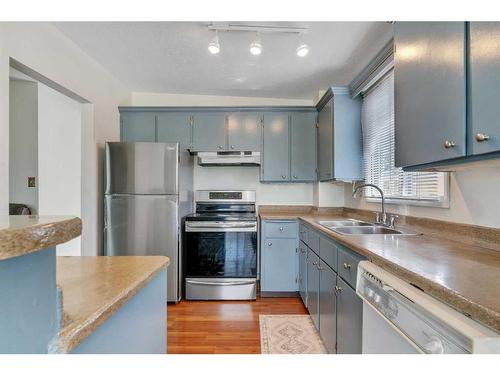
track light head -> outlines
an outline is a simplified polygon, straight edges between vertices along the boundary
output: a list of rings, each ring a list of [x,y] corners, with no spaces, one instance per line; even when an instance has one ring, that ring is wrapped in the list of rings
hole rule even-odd
[[[260,37],[260,34],[257,34],[257,39],[253,42],[250,45],[250,53],[253,55],[260,55],[262,52],[262,45]]]
[[[214,38],[208,45],[208,49],[211,54],[218,54],[220,51],[220,47],[217,30],[216,29]]]

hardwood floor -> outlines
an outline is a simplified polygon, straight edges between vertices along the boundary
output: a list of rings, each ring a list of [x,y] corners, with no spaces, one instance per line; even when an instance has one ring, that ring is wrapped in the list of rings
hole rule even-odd
[[[168,354],[260,354],[259,314],[307,314],[307,311],[299,297],[275,298],[259,298],[255,301],[181,301],[178,305],[169,304],[167,308],[168,346]]]

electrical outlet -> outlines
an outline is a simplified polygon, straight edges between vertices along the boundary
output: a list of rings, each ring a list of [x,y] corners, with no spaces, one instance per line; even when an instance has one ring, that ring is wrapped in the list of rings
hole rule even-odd
[[[28,187],[32,188],[36,187],[36,177],[28,177]]]

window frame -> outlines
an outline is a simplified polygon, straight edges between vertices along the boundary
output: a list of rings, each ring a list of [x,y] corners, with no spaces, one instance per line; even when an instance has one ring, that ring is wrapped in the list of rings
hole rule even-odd
[[[400,205],[442,208],[450,208],[450,173],[438,171],[427,171],[430,172],[443,173],[443,188],[444,194],[441,199],[418,199],[394,197],[389,196],[385,197],[385,203],[389,204]],[[372,91],[390,74],[394,74],[394,69],[392,65],[384,74],[380,75],[378,79],[365,87],[363,89],[361,93],[364,101],[364,96]],[[367,196],[364,189],[362,196],[366,202],[375,203],[380,203],[381,197]],[[366,183],[372,183],[372,181],[366,181],[366,172],[363,170],[363,181]],[[365,159],[365,154],[363,149],[363,159]],[[414,172],[409,172],[403,171],[403,173],[416,173]],[[402,168],[393,166],[393,168]],[[395,130],[395,122],[393,125]],[[363,161],[363,169],[365,165]]]

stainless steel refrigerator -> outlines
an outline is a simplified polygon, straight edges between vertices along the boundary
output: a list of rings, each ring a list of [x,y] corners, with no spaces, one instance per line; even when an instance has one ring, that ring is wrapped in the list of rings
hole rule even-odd
[[[168,269],[168,302],[178,302],[182,297],[182,233],[183,217],[192,211],[193,160],[187,151],[181,150],[179,144],[151,143],[107,142],[106,146],[105,165],[104,230],[104,254],[109,256],[130,255],[142,256],[147,255],[162,255],[170,257],[170,265]]]

